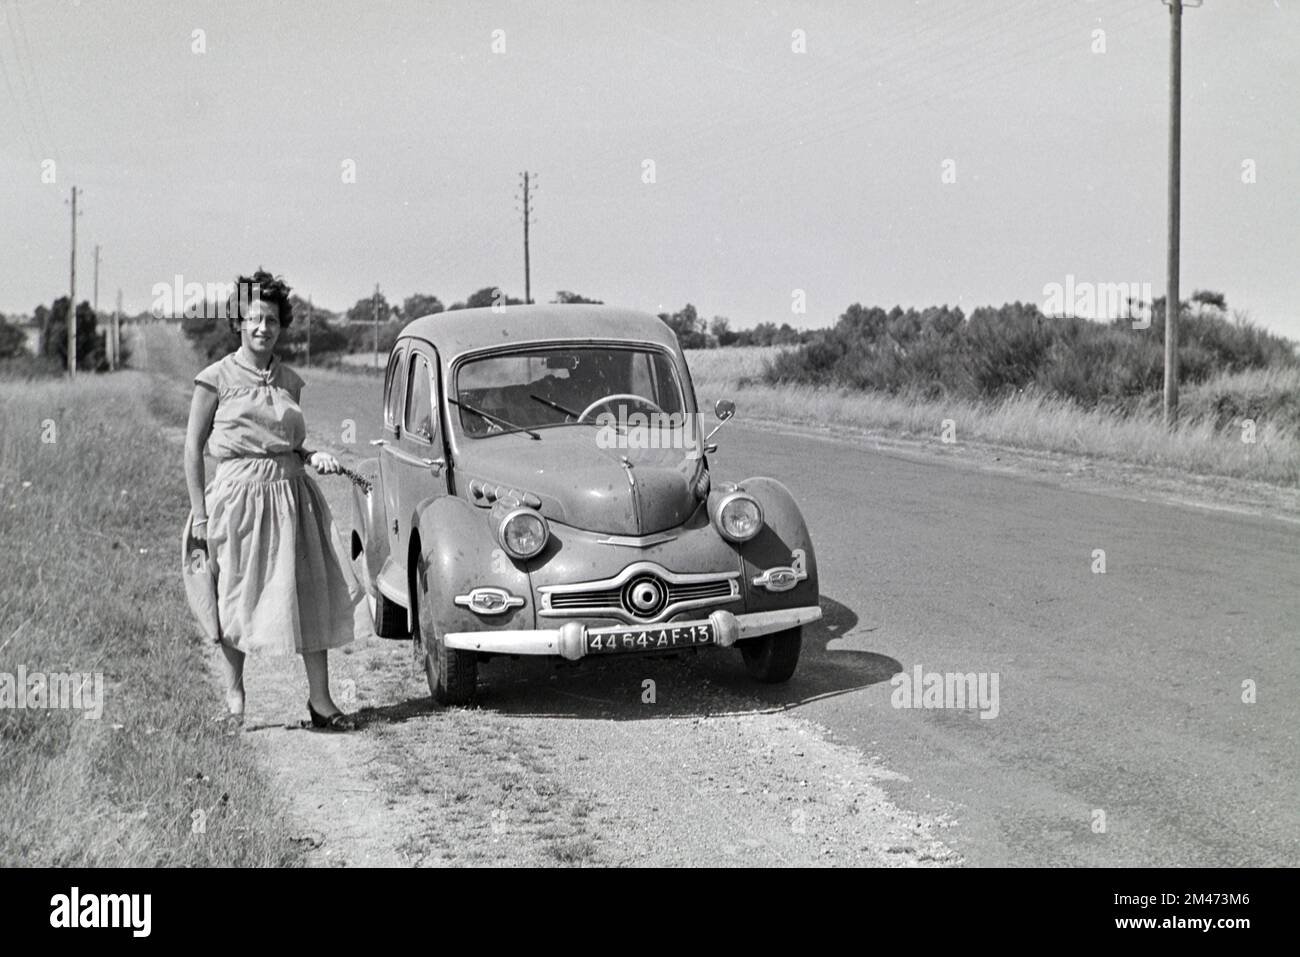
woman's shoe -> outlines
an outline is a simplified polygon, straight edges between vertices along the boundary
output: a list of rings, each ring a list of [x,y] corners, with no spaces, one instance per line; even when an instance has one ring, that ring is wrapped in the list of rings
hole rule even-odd
[[[356,731],[358,726],[354,717],[339,711],[327,717],[316,712],[309,700],[308,707],[313,728],[332,731]]]

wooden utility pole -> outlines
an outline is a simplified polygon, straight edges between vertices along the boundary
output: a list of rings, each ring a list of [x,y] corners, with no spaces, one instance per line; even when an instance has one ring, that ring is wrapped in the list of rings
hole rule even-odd
[[[374,365],[375,369],[379,370],[379,353],[378,349],[379,331],[379,284],[376,282],[375,291],[372,300]]]
[[[311,345],[311,338],[313,311],[311,296],[309,296],[308,307],[306,343],[306,365],[310,368],[311,360],[311,355],[310,351]]]
[[[535,178],[527,171],[523,171],[522,176],[522,189],[524,240],[525,294],[525,303],[531,304],[530,269],[530,241],[531,191],[535,188]]]
[[[67,320],[67,357],[69,378],[76,376],[76,332],[77,328],[76,311],[76,233],[78,188],[74,185],[71,192],[71,253],[69,310]]]
[[[1180,179],[1181,147],[1181,20],[1184,7],[1200,7],[1200,0],[1162,0],[1170,9],[1170,81],[1167,276],[1164,356],[1163,418],[1166,428],[1172,428],[1177,422],[1179,396],[1178,391],[1179,367],[1178,350],[1178,329],[1180,314]]]
[[[93,279],[92,308],[98,319],[98,291],[99,269],[101,255],[100,254],[101,248],[99,244],[95,244]]]

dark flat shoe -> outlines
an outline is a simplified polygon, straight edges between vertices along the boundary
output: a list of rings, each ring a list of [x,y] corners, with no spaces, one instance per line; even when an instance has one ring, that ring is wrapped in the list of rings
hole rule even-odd
[[[357,730],[358,725],[354,717],[339,711],[327,717],[316,712],[309,700],[308,707],[313,729],[344,732]]]

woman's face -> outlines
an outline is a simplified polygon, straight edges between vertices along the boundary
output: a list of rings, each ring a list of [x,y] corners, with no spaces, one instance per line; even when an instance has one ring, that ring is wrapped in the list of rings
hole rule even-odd
[[[281,333],[278,305],[261,300],[254,300],[248,305],[245,317],[241,323],[241,338],[243,347],[255,356],[270,356]]]

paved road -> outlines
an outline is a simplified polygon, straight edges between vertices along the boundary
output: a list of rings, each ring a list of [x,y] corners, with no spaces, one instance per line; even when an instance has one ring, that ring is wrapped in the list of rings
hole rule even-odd
[[[879,452],[852,441],[744,425],[743,420],[724,427],[712,466],[722,479],[769,473],[788,484],[802,504],[818,550],[826,620],[806,632],[804,658],[792,683],[777,689],[754,688],[736,662],[719,656],[703,666],[712,681],[769,705],[783,704],[904,777],[889,787],[900,806],[957,820],[944,839],[975,865],[1264,865],[1300,863],[1300,654],[1300,525],[1069,489],[1048,481],[959,467],[950,462]],[[998,714],[987,720],[973,710],[892,707],[891,675],[923,671],[998,674]],[[376,379],[335,375],[312,377],[303,402],[314,430],[353,418],[359,444],[375,436]],[[1257,702],[1242,702],[1245,681],[1255,682]],[[1105,551],[1105,574],[1094,573],[1096,549]],[[538,712],[546,705],[534,701],[517,705]]]

